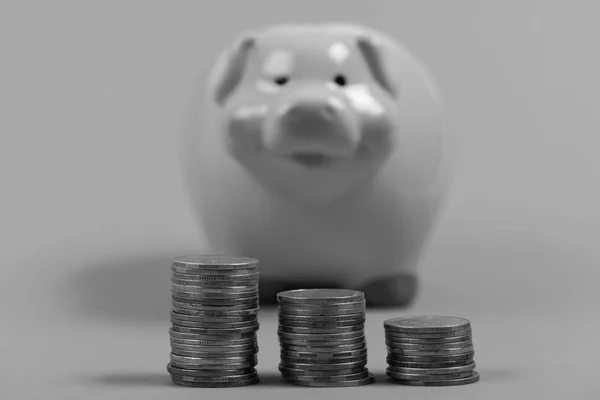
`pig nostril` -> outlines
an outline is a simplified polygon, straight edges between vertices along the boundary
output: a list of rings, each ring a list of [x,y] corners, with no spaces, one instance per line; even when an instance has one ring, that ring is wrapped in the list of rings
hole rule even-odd
[[[334,77],[334,82],[339,86],[346,86],[347,82],[347,80],[345,76],[341,74],[339,74]]]

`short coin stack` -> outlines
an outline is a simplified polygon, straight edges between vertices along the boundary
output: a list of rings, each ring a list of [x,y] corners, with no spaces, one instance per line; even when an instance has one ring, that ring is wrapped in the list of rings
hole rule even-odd
[[[395,318],[384,321],[385,336],[388,354],[387,360],[388,366],[387,375],[399,383],[416,386],[450,386],[470,384],[479,381],[479,374],[475,371],[474,352],[471,327],[469,320],[463,318],[439,316],[421,316],[409,318]]]
[[[184,256],[175,258],[172,263],[172,304],[170,337],[171,347],[170,363],[166,366],[175,384],[197,387],[231,387],[251,385],[258,382],[258,374],[256,370],[258,349],[256,333],[259,327],[257,316],[259,307],[258,298],[258,260],[244,257],[206,255],[202,256]]]
[[[301,289],[277,293],[279,308],[279,320],[278,335],[281,349],[279,370],[286,381],[302,386],[321,387],[344,387],[365,385],[373,382],[374,378],[367,368],[367,348],[364,334],[365,312],[365,298],[362,292],[351,290],[325,289]]]

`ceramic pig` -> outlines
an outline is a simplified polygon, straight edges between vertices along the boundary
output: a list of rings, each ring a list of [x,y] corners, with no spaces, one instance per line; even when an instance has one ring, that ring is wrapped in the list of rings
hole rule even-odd
[[[188,109],[181,151],[184,185],[194,213],[209,242],[210,252],[257,257],[260,261],[260,301],[272,303],[278,291],[297,288],[350,288],[364,291],[369,305],[398,306],[410,304],[418,290],[418,266],[434,229],[450,182],[452,151],[442,126],[443,109],[440,94],[430,74],[403,45],[381,32],[355,24],[325,23],[280,25],[243,33],[216,61],[206,85],[199,85]]]

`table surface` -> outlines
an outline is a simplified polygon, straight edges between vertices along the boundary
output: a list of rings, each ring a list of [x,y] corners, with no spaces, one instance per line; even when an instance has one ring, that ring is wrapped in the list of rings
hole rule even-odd
[[[285,384],[278,375],[277,308],[264,306],[259,313],[259,385],[229,389],[192,389],[172,385],[166,372],[169,350],[168,334],[169,282],[168,254],[114,259],[92,268],[53,270],[40,266],[22,270],[22,278],[29,281],[28,302],[18,301],[23,288],[6,286],[2,292],[2,315],[6,316],[0,332],[3,372],[0,376],[0,392],[13,394],[5,398],[118,399],[182,399],[205,395],[213,399],[283,395],[290,399],[300,398],[327,399],[401,396],[405,399],[443,398],[448,399],[482,399],[527,398],[564,399],[568,394],[589,398],[596,385],[598,348],[594,345],[600,326],[599,297],[594,287],[599,275],[594,267],[594,259],[553,246],[540,247],[515,240],[509,252],[503,247],[472,250],[471,265],[424,262],[420,295],[413,305],[404,309],[369,309],[365,331],[368,344],[369,368],[376,376],[375,384],[354,388],[303,388]],[[471,319],[480,383],[456,387],[409,387],[391,383],[385,375],[384,319],[395,316],[418,314],[458,315]],[[544,274],[515,262],[515,257],[523,261],[536,255],[547,260],[547,268]],[[22,312],[14,313],[14,306],[19,304]],[[482,264],[481,270],[473,269],[477,262]],[[433,258],[444,255],[438,251]]]

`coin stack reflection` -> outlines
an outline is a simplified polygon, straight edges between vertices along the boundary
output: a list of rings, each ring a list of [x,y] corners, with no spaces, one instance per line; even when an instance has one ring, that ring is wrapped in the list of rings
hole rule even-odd
[[[279,321],[278,334],[281,352],[279,370],[285,380],[297,385],[316,387],[344,387],[365,385],[373,382],[374,378],[367,368],[367,347],[364,333],[365,313],[365,298],[362,292],[351,290],[325,289],[301,289],[277,293],[279,309]]]
[[[388,355],[387,359],[388,367],[386,371],[388,376],[397,382],[402,384],[416,386],[453,386],[474,383],[479,380],[479,374],[475,371],[474,352],[471,325],[468,319],[455,317],[437,316],[419,316],[408,318],[395,318],[384,321],[385,336]]]
[[[251,385],[258,382],[258,374],[256,370],[258,347],[256,334],[259,327],[257,316],[259,307],[258,298],[258,260],[252,258],[211,255],[185,256],[175,258],[172,263],[172,304],[170,338],[171,347],[170,362],[167,367],[174,383],[185,386],[202,387],[231,387]]]

